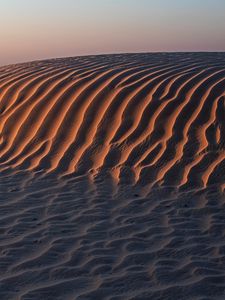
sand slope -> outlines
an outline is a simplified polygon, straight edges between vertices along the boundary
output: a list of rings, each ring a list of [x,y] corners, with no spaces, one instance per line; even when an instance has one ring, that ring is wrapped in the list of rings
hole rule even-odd
[[[58,59],[8,66],[0,68],[0,293],[0,299],[187,299],[225,299],[225,239],[224,235],[225,211],[225,53],[157,53],[151,54],[107,55]]]
[[[15,168],[49,172],[60,172],[62,176],[73,173],[82,174],[89,172],[96,174],[108,168],[117,181],[121,180],[124,170],[128,169],[133,182],[155,185],[166,184],[180,186],[190,183],[206,186],[210,183],[220,182],[224,179],[219,176],[225,155],[224,150],[225,84],[225,68],[224,55],[200,55],[164,54],[142,55],[102,56],[48,61],[24,65],[1,68],[0,121],[1,126],[0,163],[1,170]]]

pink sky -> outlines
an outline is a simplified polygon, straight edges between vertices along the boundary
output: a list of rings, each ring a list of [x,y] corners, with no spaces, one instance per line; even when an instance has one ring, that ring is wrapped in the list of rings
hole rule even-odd
[[[166,51],[225,51],[225,39],[223,38],[225,30],[225,18],[223,17],[225,9],[225,1],[219,0],[205,0],[203,5],[203,1],[199,0],[157,0],[75,0],[37,0],[0,0],[1,7],[0,16],[0,36],[1,42],[0,65],[46,58],[106,53]]]

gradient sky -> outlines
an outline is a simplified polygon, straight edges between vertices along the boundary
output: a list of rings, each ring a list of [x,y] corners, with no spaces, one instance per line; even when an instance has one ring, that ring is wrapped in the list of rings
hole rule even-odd
[[[105,53],[167,51],[225,51],[225,0],[0,0],[0,65],[46,58]]]

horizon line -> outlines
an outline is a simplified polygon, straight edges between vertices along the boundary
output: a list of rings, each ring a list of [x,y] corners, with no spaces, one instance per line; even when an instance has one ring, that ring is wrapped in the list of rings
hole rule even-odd
[[[55,56],[44,58],[39,58],[30,60],[20,61],[13,63],[5,64],[1,65],[0,63],[0,68],[2,68],[10,66],[18,65],[22,64],[26,64],[38,62],[52,60],[57,60],[70,58],[83,57],[101,56],[112,55],[119,55],[138,54],[153,54],[160,53],[164,54],[169,53],[215,53],[225,53],[225,50],[218,50],[214,51],[208,50],[192,50],[194,51],[187,50],[189,51],[181,50],[177,50],[179,51],[171,50],[173,51],[167,50],[169,51],[145,51],[133,52],[135,51],[127,52],[126,51],[124,52],[120,51],[116,52],[109,52],[93,54],[83,54],[70,56]]]

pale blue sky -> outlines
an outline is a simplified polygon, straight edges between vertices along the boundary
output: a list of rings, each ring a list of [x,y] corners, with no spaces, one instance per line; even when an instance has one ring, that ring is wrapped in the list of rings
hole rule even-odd
[[[0,38],[1,42],[0,53],[0,65],[5,64],[54,57],[70,56],[103,53],[167,51],[225,51],[225,0],[95,0],[0,0]]]

